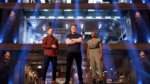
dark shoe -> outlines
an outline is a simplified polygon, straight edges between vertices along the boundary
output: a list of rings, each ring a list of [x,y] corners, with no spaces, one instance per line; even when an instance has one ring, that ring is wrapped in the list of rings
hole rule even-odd
[[[105,83],[101,80],[100,79],[99,84],[103,84]]]
[[[96,79],[93,79],[93,84],[96,84]]]
[[[52,84],[56,84],[56,81],[52,81]]]
[[[69,84],[69,81],[64,82],[66,83],[62,83],[65,84]]]
[[[79,84],[86,84],[82,81],[79,81]]]
[[[45,84],[45,80],[42,80],[42,84]]]

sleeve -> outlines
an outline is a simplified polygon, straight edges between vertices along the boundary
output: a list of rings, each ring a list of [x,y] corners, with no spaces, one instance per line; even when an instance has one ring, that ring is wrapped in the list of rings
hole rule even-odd
[[[87,42],[87,45],[89,45],[89,39]]]
[[[56,44],[57,50],[59,48],[59,44],[57,38],[56,40]]]
[[[81,33],[80,35],[79,33],[79,37],[82,37]]]
[[[87,43],[87,48],[89,48],[90,40],[88,40]]]
[[[100,42],[101,44],[101,39],[98,38],[96,42],[95,48],[96,46],[96,48],[99,47]]]
[[[102,43],[102,41],[99,37],[98,42],[101,43]]]
[[[50,48],[50,46],[46,43],[46,39],[45,37],[42,41],[42,47],[45,48]]]
[[[66,39],[69,38],[70,38],[69,35],[70,34],[66,35]]]

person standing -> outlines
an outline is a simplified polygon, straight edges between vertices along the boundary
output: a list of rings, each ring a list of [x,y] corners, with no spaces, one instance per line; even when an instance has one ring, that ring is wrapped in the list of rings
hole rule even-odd
[[[137,75],[139,75],[139,73],[142,80],[141,82],[144,84],[149,84],[150,82],[150,77],[148,75],[150,75],[150,61],[149,57],[146,53],[145,51],[141,50],[139,53],[139,58],[138,62],[139,60],[139,65],[137,66],[141,65],[140,70],[141,68],[142,72],[140,71],[137,72]],[[146,73],[147,75],[143,74]],[[143,73],[143,72],[144,72],[145,73]]]
[[[148,43],[147,37],[149,34],[149,28],[147,24],[148,24],[143,16],[141,12],[137,11],[135,13],[135,25],[134,23],[136,30],[135,31],[137,34],[137,43]]]
[[[67,64],[66,75],[66,79],[65,84],[69,84],[70,78],[70,74],[71,68],[73,61],[74,60],[75,60],[77,67],[79,82],[79,84],[83,84],[82,71],[81,64],[82,66],[82,62],[81,47],[82,39],[82,35],[77,33],[77,26],[74,24],[72,24],[71,27],[71,33],[67,35],[66,39],[67,49]]]
[[[87,43],[87,58],[90,62],[90,66],[92,71],[93,83],[94,84],[96,84],[96,67],[95,67],[97,64],[99,79],[99,84],[103,84],[102,77],[102,40],[97,37],[96,32],[91,32],[91,38]]]
[[[53,35],[53,31],[52,27],[49,27],[47,31],[48,35],[47,36],[43,38],[42,43],[42,45],[44,49],[44,67],[42,79],[42,83],[45,84],[46,74],[48,69],[49,63],[51,60],[52,68],[52,84],[56,84],[56,74],[57,60],[57,53],[58,45],[58,41]]]
[[[130,61],[132,66],[131,69],[130,73],[131,77],[131,80],[132,84],[135,83],[133,84],[137,84],[139,81],[143,84],[149,84],[150,82],[150,76],[149,78],[150,72],[150,61],[149,57],[146,53],[145,51],[141,50],[139,51],[138,51],[137,55],[133,56],[135,57],[132,56],[132,59]]]
[[[9,76],[12,71],[13,71],[14,67],[14,65],[12,64],[14,64],[11,58],[12,58],[10,51],[3,51],[2,54],[2,56],[0,56],[0,83],[3,84],[8,84],[9,82],[9,80],[10,76]]]

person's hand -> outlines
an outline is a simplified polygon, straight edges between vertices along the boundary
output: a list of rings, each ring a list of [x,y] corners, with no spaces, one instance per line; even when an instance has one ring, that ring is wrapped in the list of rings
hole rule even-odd
[[[75,40],[71,39],[69,39],[69,40],[71,44],[75,44],[77,42]]]
[[[75,43],[77,42],[73,39],[69,39],[73,42]]]
[[[56,45],[52,45],[51,47],[55,49],[56,47],[57,49]]]
[[[76,42],[72,39],[68,38],[65,40],[70,44],[74,44]]]
[[[67,40],[71,41],[71,39],[69,37]]]

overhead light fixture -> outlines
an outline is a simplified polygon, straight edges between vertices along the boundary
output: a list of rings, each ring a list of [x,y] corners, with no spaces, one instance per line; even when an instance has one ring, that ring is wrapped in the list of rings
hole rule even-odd
[[[64,11],[72,11],[72,9],[64,9]]]
[[[118,10],[113,10],[115,12]]]
[[[52,16],[47,17],[50,19],[54,19],[56,17]]]
[[[33,16],[28,17],[31,19],[35,19],[37,17]]]
[[[122,17],[118,16],[116,16],[115,15],[114,20],[120,19]]]
[[[82,16],[77,16],[77,19],[82,19],[84,17]]]
[[[111,16],[105,16],[105,19],[111,19]]]
[[[66,0],[67,2],[65,3],[71,3],[71,0]]]
[[[64,19],[64,16],[58,16],[58,19]]]
[[[39,16],[40,19],[45,19],[45,16]]]
[[[85,18],[89,19],[92,19],[92,16],[88,16]]]
[[[69,19],[73,19],[75,17],[71,16],[66,17]]]
[[[90,35],[92,33],[90,32],[85,32],[86,35]]]
[[[88,9],[89,12],[94,12],[96,10],[94,9]]]
[[[102,17],[100,16],[96,16],[96,19],[102,19]]]
[[[50,11],[47,9],[43,9],[43,11]]]
[[[45,0],[41,0],[41,3],[45,3]]]

